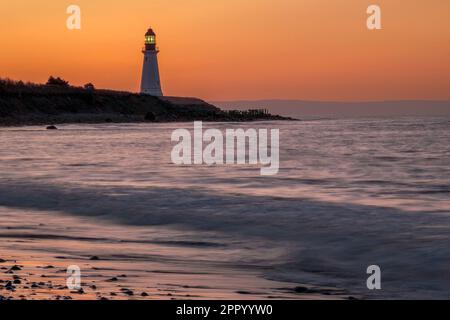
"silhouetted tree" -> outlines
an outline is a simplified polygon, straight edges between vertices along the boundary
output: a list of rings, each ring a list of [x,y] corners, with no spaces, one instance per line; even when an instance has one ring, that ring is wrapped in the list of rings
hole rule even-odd
[[[56,78],[52,76],[50,76],[46,84],[47,85],[61,86],[65,86],[65,87],[69,86],[69,82],[64,80],[59,77]]]
[[[88,83],[84,85],[84,89],[91,91],[94,91],[95,90],[95,86],[91,83]]]

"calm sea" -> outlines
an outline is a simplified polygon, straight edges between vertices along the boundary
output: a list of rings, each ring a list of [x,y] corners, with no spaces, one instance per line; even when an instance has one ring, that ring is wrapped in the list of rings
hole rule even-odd
[[[187,265],[195,262],[213,266],[218,263],[252,269],[269,279],[334,287],[366,297],[411,298],[450,298],[450,118],[408,118],[380,119],[301,121],[297,122],[209,123],[203,126],[218,128],[280,128],[280,173],[274,176],[260,176],[260,167],[251,165],[201,166],[174,166],[169,155],[174,144],[170,139],[173,130],[179,128],[193,129],[193,123],[149,124],[61,125],[59,130],[48,131],[41,127],[0,128],[0,235],[5,234],[9,221],[24,220],[22,230],[16,231],[15,236],[35,234],[40,249],[74,253],[89,249],[86,233],[106,242],[111,241],[111,235],[102,233],[104,223],[118,225],[122,231],[115,239],[156,242],[181,249],[170,251],[172,262]],[[65,236],[69,227],[62,217],[86,218],[90,223],[89,230],[77,228],[69,233],[85,244],[78,246],[57,246],[58,238],[53,238],[51,247],[45,240],[45,234]],[[366,267],[377,264],[382,270],[382,291],[369,291],[366,287]],[[44,213],[53,220],[52,230],[34,229],[31,212]],[[127,255],[146,255],[141,246],[129,244]],[[26,244],[9,244],[5,240],[1,246],[26,250]],[[195,248],[194,254],[183,254],[184,249]]]

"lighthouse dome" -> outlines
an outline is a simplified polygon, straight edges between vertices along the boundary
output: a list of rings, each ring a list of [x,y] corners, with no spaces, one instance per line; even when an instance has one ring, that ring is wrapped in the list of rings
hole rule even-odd
[[[149,28],[146,34],[144,35],[149,36],[155,36],[156,35],[153,30],[152,28]]]

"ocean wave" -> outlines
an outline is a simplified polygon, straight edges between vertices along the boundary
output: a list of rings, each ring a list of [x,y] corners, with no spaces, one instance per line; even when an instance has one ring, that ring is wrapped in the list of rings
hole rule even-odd
[[[335,204],[299,199],[289,199],[216,194],[203,190],[190,190],[175,188],[82,188],[70,186],[10,182],[0,184],[0,205],[6,207],[28,209],[102,219],[125,225],[167,225],[201,232],[212,231],[248,241],[258,241],[289,250],[289,254],[285,255],[267,275],[274,278],[300,282],[302,278],[323,285],[332,285],[360,293],[364,292],[365,267],[374,264],[380,265],[384,271],[385,287],[381,295],[392,296],[400,292],[404,295],[410,290],[420,297],[420,285],[427,287],[439,297],[447,296],[450,283],[450,215],[414,214],[390,208],[344,204]],[[433,224],[441,228],[430,228]]]

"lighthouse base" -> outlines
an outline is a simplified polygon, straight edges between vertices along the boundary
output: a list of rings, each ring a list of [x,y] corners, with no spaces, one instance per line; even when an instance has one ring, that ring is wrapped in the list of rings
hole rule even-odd
[[[148,89],[142,90],[141,88],[141,94],[146,94],[148,95],[162,97],[163,95],[161,89]]]

